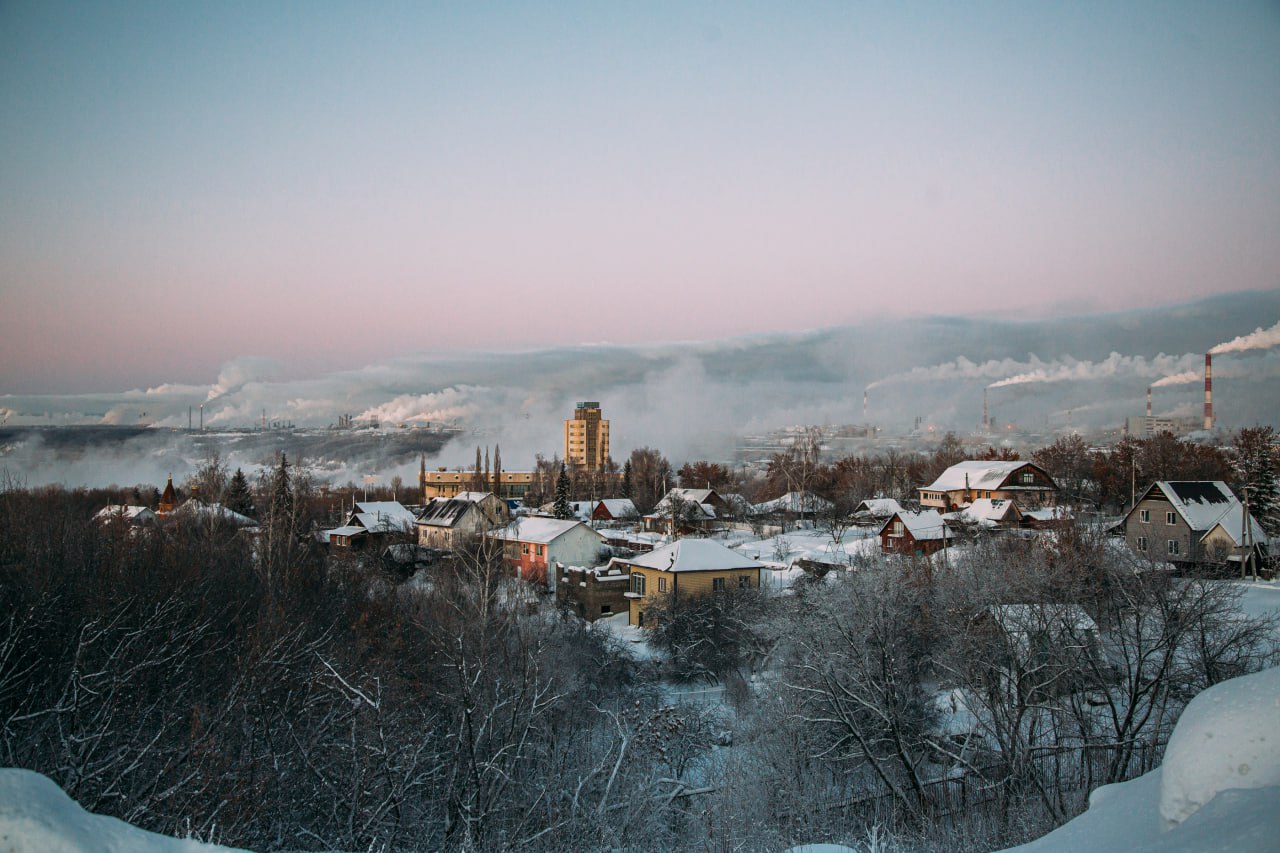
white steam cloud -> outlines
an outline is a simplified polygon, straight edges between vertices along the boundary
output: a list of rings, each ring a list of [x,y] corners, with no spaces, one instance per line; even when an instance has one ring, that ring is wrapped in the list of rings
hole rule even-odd
[[[1253,333],[1237,337],[1228,342],[1217,345],[1210,349],[1211,354],[1217,354],[1234,353],[1260,349],[1269,349],[1280,345],[1280,321],[1273,326],[1265,330],[1259,326]]]
[[[1127,356],[1113,351],[1105,360],[1094,362],[1068,358],[1002,379],[989,385],[992,389],[1016,385],[1097,380],[1124,377],[1137,377],[1148,378],[1170,373],[1170,371],[1188,369],[1195,361],[1196,355],[1169,356],[1162,353],[1150,359],[1139,356]]]

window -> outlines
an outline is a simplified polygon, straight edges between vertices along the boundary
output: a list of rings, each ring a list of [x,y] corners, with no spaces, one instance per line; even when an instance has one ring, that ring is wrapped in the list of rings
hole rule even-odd
[[[1030,484],[1034,483],[1034,474],[1031,472],[1025,472],[1021,474],[1021,482],[1024,484]]]
[[[645,618],[645,613],[642,609],[637,614],[637,624],[643,627]]]
[[[659,576],[658,581],[658,590],[660,593],[664,593],[668,591],[668,585],[667,578]]]
[[[521,553],[527,555],[529,554],[529,544],[522,544],[521,549]]]
[[[904,526],[903,522],[895,520],[892,527],[891,536],[900,537],[904,535]]]
[[[545,552],[545,546],[541,545],[536,545],[536,556],[543,556]]]
[[[1168,554],[1173,555],[1178,555],[1180,552],[1180,541],[1175,539],[1173,540],[1168,540],[1167,546]]]
[[[1167,525],[1176,525],[1176,513],[1172,511],[1168,511],[1166,514],[1166,521]]]
[[[1138,536],[1135,543],[1136,547],[1139,552],[1146,552],[1148,549],[1147,537],[1143,536]]]
[[[1139,517],[1141,523],[1150,523],[1150,510],[1146,509],[1139,510]]]
[[[601,605],[601,615],[612,615],[612,610],[611,605],[607,604]]]
[[[630,579],[631,592],[640,595],[645,595],[645,575],[633,572]]]
[[[746,589],[750,588],[750,576],[743,575],[738,577],[738,585],[739,589]]]
[[[713,591],[718,592],[723,592],[725,589],[725,578],[722,577],[718,578],[714,578],[712,584]]]

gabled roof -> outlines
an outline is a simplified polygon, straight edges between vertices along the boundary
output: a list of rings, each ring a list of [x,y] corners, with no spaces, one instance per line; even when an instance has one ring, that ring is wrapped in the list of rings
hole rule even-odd
[[[632,566],[668,572],[722,571],[758,569],[763,568],[763,564],[730,549],[718,542],[707,539],[682,539],[643,555],[626,561]]]
[[[754,505],[753,511],[760,514],[765,514],[777,512],[808,513],[818,512],[828,509],[832,506],[831,502],[811,492],[805,491],[791,491],[776,499]]]
[[[1231,540],[1235,547],[1244,547],[1244,509],[1242,503],[1236,502],[1206,531],[1202,539],[1206,538],[1216,528],[1220,526]],[[1252,545],[1266,545],[1269,537],[1266,532],[1250,512],[1249,522],[1251,528],[1249,532]]]
[[[492,498],[496,500],[501,500],[490,492],[480,491],[462,491],[453,496],[451,499],[475,503],[479,503],[487,499]]]
[[[855,514],[865,512],[874,517],[886,517],[903,510],[903,508],[896,499],[888,498],[875,498],[863,500],[855,509]]]
[[[967,507],[954,514],[959,520],[971,523],[994,525],[1007,520],[1017,521],[1022,514],[1013,500],[983,498],[975,500]]]
[[[397,501],[383,501],[381,502],[357,502],[354,511],[348,521],[348,525],[356,525],[361,526],[371,533],[411,532],[416,520],[412,512]]]
[[[1157,493],[1167,501],[1192,530],[1205,533],[1230,512],[1242,505],[1223,481],[1157,481],[1145,490],[1138,502],[1145,500]],[[1235,515],[1236,534],[1239,533],[1242,515]],[[1136,508],[1136,505],[1125,515],[1125,524]]]
[[[953,465],[947,469],[930,485],[922,488],[931,491],[953,491],[967,488],[985,490],[999,489],[1012,474],[1025,467],[1039,468],[1032,463],[1020,460],[1010,461],[966,460]]]
[[[476,511],[476,502],[466,499],[434,499],[426,505],[417,519],[416,523],[427,526],[452,528],[461,522],[468,512]]]
[[[105,507],[95,514],[94,519],[101,522],[105,522],[118,519],[133,522],[141,522],[155,517],[155,512],[148,507],[132,505],[116,505],[112,504]]]
[[[252,518],[236,512],[219,503],[206,504],[195,498],[190,498],[175,510],[174,515],[204,518],[216,517],[221,521],[231,524],[237,527],[258,527],[258,522]]]
[[[617,498],[613,499],[603,499],[596,502],[595,503],[604,507],[612,518],[616,519],[623,518],[636,518],[639,514],[632,500],[627,498]]]
[[[669,504],[673,498],[678,498],[687,503],[704,504],[723,501],[714,489],[672,488],[658,503],[654,508],[653,514],[661,514],[669,511]]]
[[[603,542],[603,537],[596,531],[579,521],[539,517],[521,517],[504,527],[489,533],[495,538],[511,541],[528,542],[539,544],[548,544],[577,526],[589,531]]]
[[[920,512],[900,511],[891,516],[880,529],[880,535],[896,520],[901,521],[906,529],[916,541],[949,539],[953,538],[942,516],[936,510],[930,509]]]

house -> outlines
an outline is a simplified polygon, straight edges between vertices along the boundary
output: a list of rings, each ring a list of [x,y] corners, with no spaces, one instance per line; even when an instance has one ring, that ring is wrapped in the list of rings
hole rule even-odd
[[[196,521],[209,525],[222,525],[252,532],[256,531],[259,523],[254,519],[234,511],[220,503],[205,503],[194,496],[176,508],[171,514],[171,520]]]
[[[105,506],[94,515],[94,521],[104,525],[115,523],[126,524],[131,527],[138,527],[154,522],[157,517],[156,513],[147,507],[131,505],[112,505]]]
[[[639,519],[639,513],[632,500],[625,498],[614,498],[595,501],[590,514],[591,519],[595,521],[633,521]]]
[[[1147,488],[1126,514],[1121,524],[1127,544],[1139,557],[1181,565],[1239,561],[1247,551],[1245,540],[1250,537],[1256,549],[1265,550],[1266,534],[1251,514],[1247,521],[1241,503],[1223,481],[1157,481]]]
[[[919,512],[902,510],[893,514],[879,530],[882,552],[918,556],[928,556],[943,548],[953,537],[944,520],[937,511],[931,509]]]
[[[629,625],[646,625],[645,613],[660,596],[700,596],[733,589],[754,589],[759,587],[762,564],[709,539],[682,539],[643,555],[624,560],[629,572]]]
[[[464,540],[506,523],[511,519],[507,502],[488,492],[469,492],[460,492],[455,498],[435,498],[422,509],[415,522],[418,544],[426,547],[450,550],[457,548]]]
[[[853,513],[855,523],[862,525],[873,525],[880,526],[892,515],[904,509],[895,498],[874,498],[864,500],[855,507]]]
[[[643,530],[654,532],[666,532],[670,535],[707,530],[714,526],[718,517],[717,510],[724,506],[724,500],[712,489],[696,489],[672,488],[642,521]],[[673,523],[673,513],[678,517]]]
[[[1016,501],[1021,511],[1056,505],[1057,486],[1050,475],[1037,465],[1023,461],[1000,461],[970,460],[958,463],[945,470],[932,484],[918,489],[921,508],[936,509],[942,512],[953,512],[968,506],[978,499],[1006,499]]]
[[[944,514],[943,518],[946,522],[973,526],[986,529],[1002,528],[1011,529],[1019,527],[1023,519],[1023,514],[1014,501],[1001,498],[979,498],[966,507],[953,513]]]
[[[810,519],[822,512],[832,508],[833,503],[809,491],[791,491],[773,500],[753,505],[752,515],[787,515],[799,518]]]
[[[411,535],[414,531],[416,519],[412,512],[397,501],[356,502],[344,525],[325,531],[330,545],[334,547],[354,549],[363,548],[371,542],[385,539],[393,535]]]
[[[567,565],[589,566],[598,563],[604,539],[598,532],[580,521],[538,517],[521,517],[502,528],[489,532],[488,536],[503,543],[503,556],[505,564],[521,579],[546,584],[554,593],[556,580],[555,573],[548,574],[548,567],[556,563]]]
[[[626,612],[630,603],[626,595],[629,588],[629,579],[626,565],[615,558],[606,566],[595,568],[586,568],[555,564],[556,580],[554,587],[557,604],[567,608],[589,622]]]

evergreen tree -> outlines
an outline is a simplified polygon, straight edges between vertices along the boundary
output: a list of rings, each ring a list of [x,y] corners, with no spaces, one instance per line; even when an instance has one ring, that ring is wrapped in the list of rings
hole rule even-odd
[[[249,517],[254,517],[256,511],[253,503],[252,494],[246,477],[241,469],[237,468],[229,482],[223,503],[230,510]]]
[[[623,469],[622,485],[621,486],[622,496],[628,499],[632,499],[632,464],[629,458],[625,463]]]
[[[1238,497],[1243,500],[1243,489],[1247,486],[1251,514],[1267,531],[1273,533],[1280,528],[1280,488],[1277,481],[1277,470],[1280,466],[1280,450],[1277,446],[1277,437],[1272,426],[1241,429],[1235,438],[1232,465],[1234,475],[1232,485]]]
[[[554,505],[554,516],[559,519],[573,519],[573,511],[570,501],[570,481],[565,467],[562,463],[556,486],[556,493]]]

